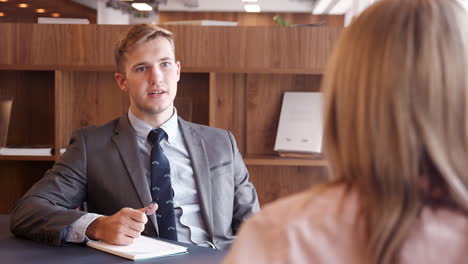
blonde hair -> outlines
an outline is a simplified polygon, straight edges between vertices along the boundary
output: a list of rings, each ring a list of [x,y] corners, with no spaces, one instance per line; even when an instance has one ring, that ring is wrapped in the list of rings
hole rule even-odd
[[[122,34],[116,42],[114,46],[114,57],[118,73],[124,73],[124,57],[125,53],[140,45],[156,38],[161,37],[165,38],[169,41],[171,45],[175,56],[175,46],[172,32],[152,24],[136,24],[129,29],[126,33]]]
[[[323,86],[325,101],[325,130],[324,148],[330,164],[331,175],[335,182],[342,182],[359,191],[368,244],[369,263],[397,263],[397,254],[422,206],[428,203],[422,199],[421,177],[437,183],[438,178],[446,185],[446,191],[458,208],[468,212],[468,101],[468,58],[467,17],[462,7],[454,0],[383,0],[376,3],[362,13],[344,32],[338,42],[325,75]]]

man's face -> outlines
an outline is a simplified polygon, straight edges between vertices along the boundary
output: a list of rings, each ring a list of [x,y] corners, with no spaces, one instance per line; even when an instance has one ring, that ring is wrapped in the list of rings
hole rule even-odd
[[[125,92],[129,94],[132,112],[139,118],[144,121],[153,121],[158,118],[169,119],[173,112],[173,102],[175,98],[177,90],[177,86],[180,76],[180,63],[175,61],[175,57],[173,49],[169,41],[162,37],[158,37],[132,49],[124,55],[124,73],[116,73],[115,77],[120,88]]]

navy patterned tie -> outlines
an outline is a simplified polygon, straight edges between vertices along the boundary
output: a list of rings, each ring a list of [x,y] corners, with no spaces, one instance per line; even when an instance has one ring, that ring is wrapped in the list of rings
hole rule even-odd
[[[151,153],[151,191],[152,199],[158,204],[158,208],[156,214],[159,232],[159,237],[177,241],[177,233],[175,221],[173,197],[173,193],[171,185],[170,168],[169,162],[167,158],[164,154],[160,145],[162,139],[167,136],[163,129],[159,128],[151,131],[148,136],[148,140],[154,144]]]

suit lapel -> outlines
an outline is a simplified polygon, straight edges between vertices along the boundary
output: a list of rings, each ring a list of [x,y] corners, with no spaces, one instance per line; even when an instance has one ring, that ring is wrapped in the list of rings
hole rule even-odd
[[[127,116],[125,115],[120,118],[119,122],[114,130],[116,134],[111,138],[117,147],[129,175],[140,198],[141,204],[141,208],[147,206],[152,200],[147,180],[144,174],[144,170],[139,158],[138,152],[138,148],[135,135]],[[149,216],[156,230],[158,230],[155,214]]]
[[[190,155],[194,175],[197,186],[197,191],[200,199],[201,211],[203,218],[204,218],[207,230],[210,236],[213,237],[214,232],[213,230],[214,226],[213,221],[212,207],[211,190],[211,182],[209,165],[204,142],[200,135],[191,124],[179,118],[179,125],[186,143],[186,146]]]

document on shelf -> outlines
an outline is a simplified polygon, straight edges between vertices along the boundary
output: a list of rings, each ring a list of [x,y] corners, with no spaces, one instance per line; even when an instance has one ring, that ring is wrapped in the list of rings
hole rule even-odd
[[[26,147],[22,148],[12,147],[2,147],[4,148],[0,148],[0,155],[17,156],[49,156],[53,155],[51,153],[52,149],[50,148],[30,148]]]
[[[274,150],[281,153],[320,153],[322,149],[323,123],[322,125],[322,94],[318,92],[284,92],[278,128]]]
[[[13,98],[11,97],[0,97],[0,147],[4,147],[6,145],[8,132],[10,117],[13,102]]]
[[[135,240],[131,245],[126,246],[122,246],[114,245],[104,242],[91,240],[87,242],[87,246],[109,253],[125,258],[133,260],[143,260],[155,258],[171,256],[183,254],[188,253],[187,247],[180,246],[172,243],[159,240],[155,239],[145,236],[141,236]]]

